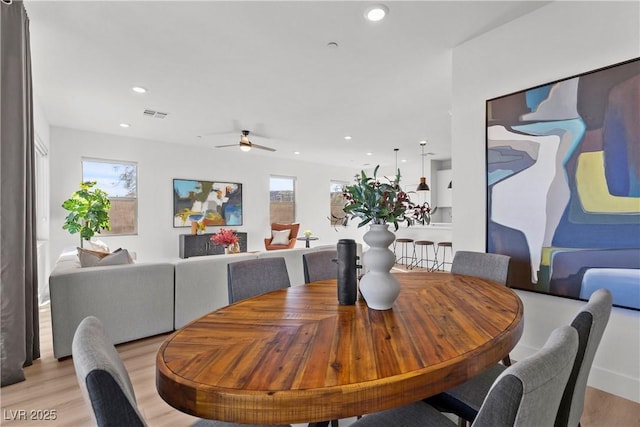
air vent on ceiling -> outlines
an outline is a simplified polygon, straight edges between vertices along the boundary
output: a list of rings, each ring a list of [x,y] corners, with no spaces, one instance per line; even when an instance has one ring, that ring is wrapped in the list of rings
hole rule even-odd
[[[156,111],[155,110],[145,109],[143,113],[146,117],[154,118],[163,119],[168,115],[168,113]]]

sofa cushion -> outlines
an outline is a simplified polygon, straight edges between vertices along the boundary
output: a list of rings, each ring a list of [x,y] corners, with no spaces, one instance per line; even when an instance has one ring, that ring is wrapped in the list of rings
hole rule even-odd
[[[80,268],[78,261],[75,268],[56,265],[49,278],[51,301],[51,315],[54,356],[59,359],[70,355],[73,335],[78,325],[86,316],[93,315],[101,320],[110,338],[117,344],[172,331],[174,315],[174,265],[169,262],[154,262],[86,268]]]
[[[290,230],[282,230],[280,231],[276,230],[272,230],[272,238],[271,245],[288,245],[289,243]]]
[[[174,325],[176,329],[181,327],[205,314],[228,304],[227,263],[232,262],[257,258],[257,253],[242,253],[238,254],[212,255],[176,260],[175,265],[175,304]]]

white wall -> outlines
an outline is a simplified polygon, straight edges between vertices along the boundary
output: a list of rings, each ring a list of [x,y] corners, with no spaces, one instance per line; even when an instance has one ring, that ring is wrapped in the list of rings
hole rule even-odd
[[[80,244],[78,234],[71,235],[62,228],[66,212],[61,205],[78,187],[82,179],[81,158],[86,157],[138,162],[138,236],[100,236],[113,249],[122,247],[136,252],[139,261],[179,258],[179,234],[190,233],[189,228],[173,228],[172,178],[231,181],[243,183],[244,225],[232,228],[248,233],[248,251],[264,250],[264,238],[270,235],[269,206],[269,175],[296,176],[296,220],[301,223],[301,230],[310,229],[320,240],[312,243],[317,245],[335,243],[341,238],[351,238],[361,241],[362,232],[353,225],[335,230],[329,223],[329,184],[331,180],[351,181],[356,170],[301,162],[294,162],[243,152],[232,148],[223,150],[210,149],[204,150],[174,144],[95,133],[64,128],[51,127],[51,168],[52,174],[51,197],[51,257],[53,263],[63,248]],[[208,232],[216,232],[219,227],[208,227]],[[298,242],[298,246],[304,246],[304,242]]]
[[[485,101],[489,99],[640,56],[640,4],[636,2],[555,2],[532,13],[457,47],[453,54],[453,95],[452,146],[455,218],[453,237],[455,249],[485,251],[485,215],[486,209],[485,164]],[[589,382],[592,386],[640,403],[640,312],[615,308],[596,357]],[[567,299],[522,291],[518,292],[525,304],[525,329],[523,337],[513,353],[515,360],[524,357],[539,349],[552,329],[569,322],[573,315],[584,303]]]

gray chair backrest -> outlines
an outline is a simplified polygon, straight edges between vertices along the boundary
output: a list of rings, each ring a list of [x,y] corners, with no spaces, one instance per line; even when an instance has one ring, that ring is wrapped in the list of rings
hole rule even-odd
[[[338,271],[338,264],[332,260],[337,259],[337,250],[325,250],[323,251],[319,251],[307,253],[302,255],[303,259],[304,279],[306,283],[323,280],[333,279],[337,279]]]
[[[273,291],[290,287],[290,281],[284,257],[274,257],[272,258],[263,258],[247,260],[230,263],[227,265],[228,275],[228,295],[230,304],[251,297]]]
[[[508,426],[533,427],[553,425],[559,405],[573,367],[578,347],[578,334],[574,328],[567,325],[554,330],[543,347],[533,355],[509,367],[496,379],[485,399],[472,426],[482,426],[493,427]]]
[[[72,356],[79,384],[85,399],[91,406],[98,426],[146,426],[145,422],[138,410],[134,391],[128,374],[114,346],[107,336],[100,321],[96,317],[90,316],[82,320],[76,330],[72,343]]]
[[[599,289],[592,294],[588,302],[577,314],[571,324],[577,331],[579,336],[579,347],[574,366],[562,399],[555,423],[556,427],[567,426],[578,427],[584,407],[584,400],[588,378],[596,351],[599,345],[610,316],[612,305],[612,296],[610,291],[606,289]]]
[[[451,268],[452,273],[472,276],[497,282],[501,284],[506,284],[508,275],[510,257],[505,255],[498,254],[464,251],[456,251]]]

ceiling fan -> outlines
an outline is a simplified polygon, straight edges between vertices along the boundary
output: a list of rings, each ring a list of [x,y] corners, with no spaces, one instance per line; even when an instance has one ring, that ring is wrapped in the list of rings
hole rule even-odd
[[[276,150],[272,148],[252,143],[248,137],[251,131],[248,130],[242,130],[241,138],[238,144],[232,144],[216,146],[215,148],[221,148],[239,146],[242,151],[249,151],[253,148],[265,150],[275,152]]]

